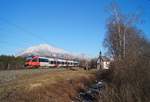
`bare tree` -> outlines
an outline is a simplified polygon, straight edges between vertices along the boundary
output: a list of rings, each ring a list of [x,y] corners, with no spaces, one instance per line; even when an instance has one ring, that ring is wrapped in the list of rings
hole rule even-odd
[[[103,93],[101,97],[100,102],[148,102],[150,99],[150,92],[149,94],[150,88],[150,41],[144,37],[143,32],[143,31],[138,29],[136,25],[139,21],[140,22],[139,18],[139,13],[131,14],[123,14],[118,6],[114,3],[112,3],[109,7],[109,14],[110,16],[107,23],[107,28],[106,37],[104,41],[104,44],[107,49],[108,47],[109,54],[113,56],[114,60],[111,64],[110,69],[110,77],[109,79],[111,80],[105,91]]]
[[[136,34],[140,32],[141,31],[136,31],[137,29],[133,26],[135,25],[140,21],[139,18],[139,13],[132,14],[128,14],[126,15],[122,13],[119,7],[116,3],[111,3],[108,9],[110,16],[108,20],[107,25],[108,30],[107,31],[107,35],[104,41],[104,45],[106,46],[113,57],[118,59],[122,59],[126,57],[126,54],[127,50],[126,52],[128,45],[128,41],[131,40],[133,41],[133,39],[128,39],[131,38],[136,38],[134,37],[133,37],[135,33],[136,33]],[[131,37],[128,36],[133,36]]]

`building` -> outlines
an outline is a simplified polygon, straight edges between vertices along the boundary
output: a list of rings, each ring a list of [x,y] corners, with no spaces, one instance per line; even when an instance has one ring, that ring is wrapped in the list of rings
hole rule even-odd
[[[110,61],[110,59],[105,56],[100,56],[97,61],[97,68],[98,70],[103,69],[109,69]]]

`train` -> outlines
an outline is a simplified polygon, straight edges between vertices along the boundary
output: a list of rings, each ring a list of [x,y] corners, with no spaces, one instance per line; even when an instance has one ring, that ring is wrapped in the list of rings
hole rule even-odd
[[[29,56],[28,58],[27,56],[25,63],[25,67],[32,68],[47,67],[51,68],[52,66],[52,68],[65,67],[75,67],[79,66],[79,61],[75,60],[66,59],[60,58],[51,58],[47,57],[33,56]]]

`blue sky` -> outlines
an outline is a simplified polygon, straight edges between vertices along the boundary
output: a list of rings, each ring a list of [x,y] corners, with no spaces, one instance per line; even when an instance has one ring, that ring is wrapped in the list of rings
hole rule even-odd
[[[108,15],[106,11],[106,8],[112,0],[0,0],[0,54],[15,54],[24,49],[34,45],[42,44],[47,43],[55,46],[72,52],[81,53],[85,53],[91,56],[96,56],[99,52],[100,49],[103,50],[102,43],[105,35],[106,29],[105,25]],[[134,12],[138,8],[142,9],[142,19],[144,20],[144,24],[138,26],[145,32],[146,37],[150,38],[150,28],[149,30],[150,24],[150,0],[115,0],[120,6],[124,12]]]

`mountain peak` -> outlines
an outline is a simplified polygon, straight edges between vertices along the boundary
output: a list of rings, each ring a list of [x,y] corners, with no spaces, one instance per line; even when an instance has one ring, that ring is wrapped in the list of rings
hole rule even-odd
[[[68,52],[63,49],[55,47],[51,45],[45,44],[41,44],[39,45],[33,46],[28,48],[22,52],[19,56],[23,56],[34,55],[47,56],[49,56],[53,53],[63,53],[63,54]]]
[[[58,48],[48,44],[38,44],[40,45],[33,46],[28,48],[18,55],[20,56],[27,57],[27,56],[36,55],[46,57],[55,57],[68,58],[72,58],[70,59],[74,58],[83,59],[88,58],[90,58],[85,55],[84,57],[83,54],[74,54],[68,51],[63,50],[65,49]]]

